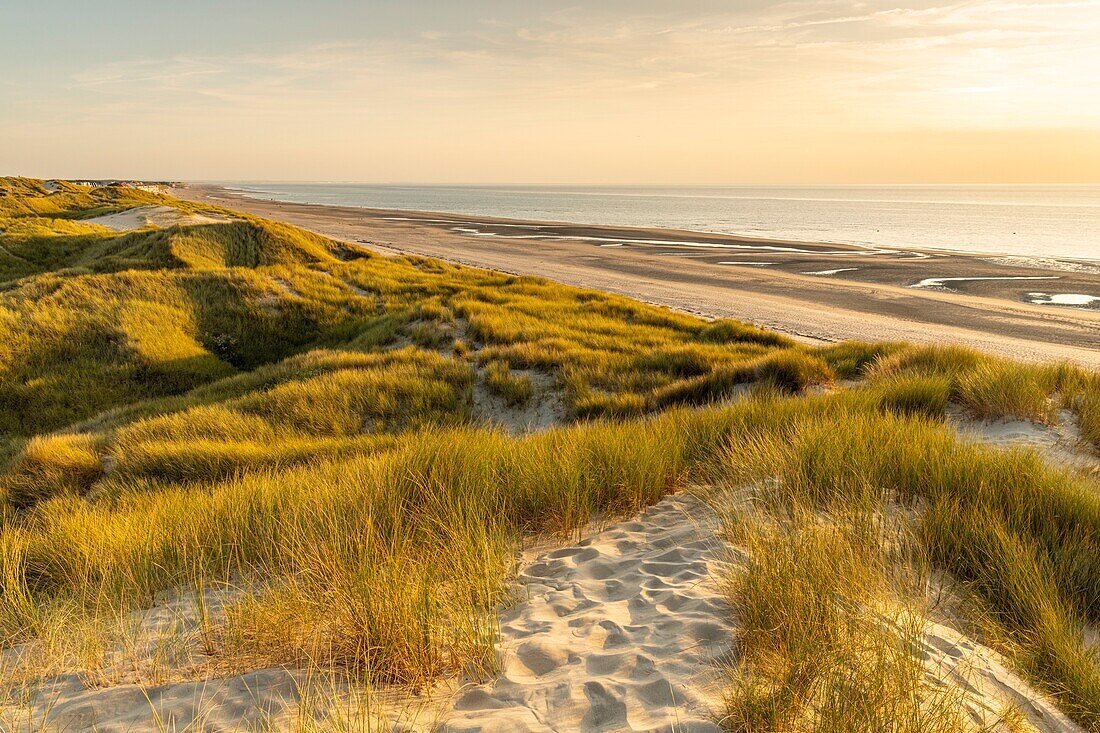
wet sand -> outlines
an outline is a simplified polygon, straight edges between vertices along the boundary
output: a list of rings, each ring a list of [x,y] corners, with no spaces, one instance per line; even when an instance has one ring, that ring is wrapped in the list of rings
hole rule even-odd
[[[1038,260],[1007,256],[780,241],[683,231],[522,221],[427,212],[394,211],[265,201],[249,198],[215,186],[192,185],[171,191],[180,198],[218,205],[297,225],[337,239],[356,242],[384,253],[422,255],[519,274],[534,274],[568,284],[613,292],[708,317],[730,317],[762,325],[813,343],[855,339],[965,344],[989,352],[1032,361],[1066,359],[1100,367],[1100,299],[1080,308],[1036,303],[1063,294],[1100,296],[1100,261]]]

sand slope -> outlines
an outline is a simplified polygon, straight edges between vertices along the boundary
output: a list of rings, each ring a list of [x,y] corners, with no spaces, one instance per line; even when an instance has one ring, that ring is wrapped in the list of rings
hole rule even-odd
[[[948,424],[954,427],[963,438],[1004,448],[1023,448],[1036,450],[1051,464],[1060,468],[1067,468],[1100,477],[1100,458],[1081,436],[1076,416],[1069,410],[1060,410],[1056,421],[1051,425],[1044,425],[1029,420],[1013,419],[980,420],[969,417],[963,408],[953,405],[948,408]]]
[[[727,550],[715,535],[717,520],[694,498],[683,495],[665,498],[632,521],[617,524],[573,546],[543,552],[526,565],[519,579],[528,598],[501,617],[502,674],[495,682],[467,689],[456,698],[453,712],[442,729],[450,733],[548,731],[720,731],[713,718],[719,710],[720,683],[715,662],[733,649],[733,616],[717,588],[718,567]]]
[[[932,623],[926,628],[918,652],[934,684],[951,686],[959,692],[962,708],[978,731],[1037,731],[1041,733],[1082,733],[1082,729],[1061,712],[1047,699],[1009,668],[1000,655],[947,625]],[[1013,709],[1021,718],[1014,726],[1011,722]]]
[[[229,221],[224,217],[215,217],[185,212],[168,206],[150,206],[137,207],[116,213],[82,220],[83,223],[99,225],[120,232],[135,230],[150,226],[164,228],[177,225],[186,226],[215,223]]]

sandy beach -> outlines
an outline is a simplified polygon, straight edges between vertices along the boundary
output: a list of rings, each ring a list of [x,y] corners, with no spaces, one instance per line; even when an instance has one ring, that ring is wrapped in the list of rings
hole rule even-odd
[[[863,248],[854,246],[766,240],[693,232],[521,221],[425,212],[394,211],[265,201],[246,197],[220,187],[191,185],[172,190],[177,197],[223,206],[282,221],[386,253],[414,254],[519,274],[535,274],[567,284],[600,289],[708,317],[732,317],[774,329],[811,343],[856,339],[965,344],[981,350],[1030,361],[1069,359],[1087,365],[1100,365],[1100,300],[1087,301],[1077,308],[1058,304],[1100,295],[1100,263],[930,251]]]

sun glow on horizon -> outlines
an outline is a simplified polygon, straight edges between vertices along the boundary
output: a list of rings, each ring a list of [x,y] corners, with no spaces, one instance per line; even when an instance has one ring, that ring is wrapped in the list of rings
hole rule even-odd
[[[1100,1],[969,0],[955,3],[798,1],[601,3],[599,7],[481,1],[443,6],[424,1],[400,6],[272,3],[270,17],[199,3],[184,8],[152,9],[139,19],[118,0],[91,8],[66,2],[11,11],[17,21],[0,28],[0,54],[11,73],[0,80],[0,149],[6,173],[69,176],[128,175],[165,178],[557,183],[1100,182]],[[68,28],[45,49],[33,31],[64,12]],[[147,39],[149,25],[166,40]]]

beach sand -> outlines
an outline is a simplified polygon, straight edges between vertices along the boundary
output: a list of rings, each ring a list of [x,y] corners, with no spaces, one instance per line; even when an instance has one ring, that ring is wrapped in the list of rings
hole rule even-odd
[[[180,198],[215,204],[282,221],[386,253],[414,254],[519,274],[534,274],[568,284],[608,291],[708,317],[732,317],[777,330],[812,344],[848,339],[956,343],[1023,360],[1042,361],[1065,359],[1100,367],[1100,307],[1074,308],[1030,302],[1032,293],[1100,295],[1100,263],[928,251],[871,249],[851,246],[778,241],[691,232],[514,221],[493,218],[273,202],[249,198],[218,187],[193,185],[172,190]]]

